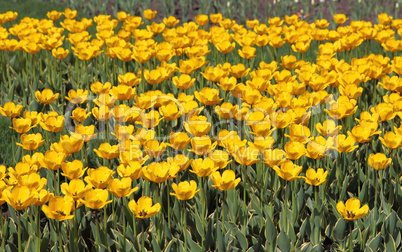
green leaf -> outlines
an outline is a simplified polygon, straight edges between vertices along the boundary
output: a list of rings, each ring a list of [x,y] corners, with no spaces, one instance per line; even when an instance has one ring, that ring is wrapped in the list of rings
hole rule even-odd
[[[193,241],[190,233],[188,229],[186,230],[187,234],[187,243],[189,247],[189,251],[199,252],[203,251],[202,250],[201,246]],[[158,251],[157,249],[156,251]]]
[[[346,225],[346,223],[344,219],[339,219],[335,225],[333,232],[333,237],[338,241],[343,241],[345,237]]]
[[[382,239],[381,235],[379,232],[373,239],[369,240],[368,247],[373,251],[377,251]]]
[[[287,235],[281,230],[280,234],[279,234],[277,242],[278,244],[279,249],[282,251],[290,251],[290,241]]]
[[[385,238],[385,246],[387,251],[392,252],[396,251],[396,247],[395,242],[393,238],[390,234],[387,234]]]
[[[268,242],[269,241],[271,243],[276,239],[277,233],[275,226],[271,219],[269,217],[265,219],[265,236]]]

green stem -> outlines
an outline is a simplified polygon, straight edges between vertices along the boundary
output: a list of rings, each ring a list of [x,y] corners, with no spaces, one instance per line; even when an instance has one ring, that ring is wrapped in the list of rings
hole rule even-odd
[[[124,197],[120,199],[122,199],[122,216],[123,224],[122,222],[123,228],[123,248],[127,247],[126,246],[126,229],[125,212],[125,201]]]
[[[352,252],[353,252],[353,242],[352,233],[352,229],[353,221],[349,221],[349,251]]]
[[[99,250],[100,250],[99,237],[99,221],[97,216],[95,216],[96,222],[96,242],[95,247]]]
[[[21,212],[19,211],[17,211],[18,215],[18,229],[17,227],[18,231],[17,230],[18,234],[18,252],[21,252],[22,250],[21,235],[21,225],[20,218]]]
[[[183,223],[184,223],[183,226],[184,240],[185,246],[185,250],[183,251],[188,251],[187,238],[187,218],[186,214],[187,216],[186,206],[185,208],[186,204],[184,200],[182,203],[182,208],[183,220],[184,218]]]
[[[225,236],[225,210],[224,212],[225,206],[225,199],[226,199],[225,195],[225,191],[221,192],[223,193],[222,202],[221,208],[222,208],[222,234],[224,238]]]
[[[62,240],[61,227],[61,223],[62,222],[58,221],[58,240],[59,250],[60,252],[63,251]]]
[[[37,251],[40,251],[41,239],[40,221],[40,206],[36,206],[36,214],[37,230]]]
[[[142,239],[141,243],[142,243],[141,247],[141,251],[144,251],[145,247],[145,239],[144,224],[142,220],[141,225],[142,230],[141,241]]]
[[[287,232],[287,215],[288,199],[288,192],[289,184],[286,180],[285,196],[284,197],[284,212],[285,210],[284,215],[285,221],[284,230],[286,234]]]

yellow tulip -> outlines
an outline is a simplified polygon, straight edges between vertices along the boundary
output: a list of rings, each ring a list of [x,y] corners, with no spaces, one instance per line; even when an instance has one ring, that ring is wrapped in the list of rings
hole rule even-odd
[[[148,165],[149,166],[144,166],[142,170],[144,179],[157,183],[160,183],[174,178],[178,175],[176,175],[180,168],[176,163],[169,163],[164,161],[162,162],[153,162]]]
[[[384,153],[375,153],[377,154],[372,153],[369,155],[368,162],[372,168],[373,167],[376,170],[381,170],[387,167],[391,164],[392,160],[391,158],[387,158]]]
[[[83,181],[80,179],[74,179],[67,183],[62,183],[60,187],[62,193],[69,197],[73,198],[74,201],[76,201],[84,197],[86,192],[92,189],[92,186],[90,185],[85,185],[84,181]]]
[[[22,147],[24,149],[29,151],[33,151],[37,150],[40,146],[42,146],[45,140],[42,139],[42,135],[39,133],[35,134],[25,134],[21,135],[21,143],[16,143],[17,145]]]
[[[122,197],[126,197],[130,196],[133,193],[138,190],[138,187],[132,188],[131,189],[132,181],[130,177],[125,177],[120,180],[118,179],[114,179],[109,182],[109,192],[113,193],[115,196],[120,198]]]
[[[216,188],[222,191],[232,189],[238,185],[241,180],[241,178],[236,179],[234,171],[230,170],[225,170],[221,175],[219,171],[214,172],[210,177],[214,184],[212,187]]]
[[[112,200],[107,201],[108,197],[109,197],[109,193],[107,190],[103,189],[89,189],[85,194],[84,199],[86,200],[80,199],[79,201],[84,204],[88,207],[92,209],[101,209],[107,204],[108,204],[112,202]]]
[[[298,178],[302,178],[299,176],[298,177],[299,174],[302,170],[302,166],[295,165],[292,161],[288,160],[281,163],[280,167],[276,166],[273,166],[273,168],[276,172],[278,176],[288,181],[292,181]]]
[[[61,174],[66,177],[70,180],[73,180],[82,177],[87,169],[88,168],[83,169],[83,163],[79,160],[74,160],[71,162],[65,162],[61,164],[62,171],[64,171]]]
[[[172,183],[172,188],[174,192],[175,193],[170,193],[170,195],[176,196],[177,199],[182,200],[187,200],[192,199],[200,190],[198,189],[197,191],[197,185],[195,181],[193,180],[192,179],[189,183],[188,181],[181,182],[177,185],[176,183]]]
[[[336,207],[339,213],[342,215],[343,219],[350,220],[355,220],[364,216],[368,213],[369,209],[368,205],[366,203],[365,205],[361,207],[361,204],[359,199],[355,198],[351,198],[346,201],[346,205],[341,201],[337,203]]]
[[[133,212],[136,218],[144,219],[155,215],[159,212],[161,207],[159,203],[156,203],[156,204],[152,206],[152,198],[145,196],[140,197],[137,202],[133,199],[128,204],[129,209]]]
[[[306,172],[306,176],[304,177],[302,177],[306,183],[311,185],[318,186],[326,182],[326,178],[328,174],[328,171],[323,172],[325,171],[321,168],[318,168],[316,172],[313,168],[309,168]]]
[[[75,216],[69,214],[74,211],[75,207],[74,205],[74,201],[71,197],[67,196],[57,196],[50,199],[49,204],[50,205],[44,205],[42,206],[42,210],[48,218],[52,219],[56,219],[60,221],[72,219]]]
[[[197,176],[202,177],[209,176],[214,172],[219,169],[219,168],[211,158],[208,157],[204,159],[200,158],[191,160],[191,164],[192,170],[190,170],[190,172],[195,173]]]
[[[20,115],[23,108],[23,106],[21,105],[17,105],[12,102],[6,102],[2,108],[0,105],[0,114],[2,114],[4,116],[13,118],[18,116]]]
[[[17,186],[10,190],[4,190],[2,194],[2,196],[7,203],[12,207],[17,210],[21,210],[26,208],[30,205],[35,203],[37,196],[38,192],[37,191],[26,186]]]

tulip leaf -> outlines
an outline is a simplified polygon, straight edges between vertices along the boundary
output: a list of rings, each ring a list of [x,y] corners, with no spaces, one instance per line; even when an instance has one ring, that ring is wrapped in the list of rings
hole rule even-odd
[[[333,230],[333,237],[338,241],[342,241],[345,237],[346,225],[346,221],[343,219],[339,219],[335,225],[335,226]]]
[[[382,238],[380,233],[378,233],[375,237],[370,240],[369,239],[368,247],[373,251],[377,251],[381,242]]]
[[[217,247],[219,252],[224,251],[226,251],[225,247],[225,243],[221,230],[222,229],[218,227],[218,222],[215,226],[216,230],[218,230],[217,233]]]
[[[237,242],[239,243],[242,250],[243,251],[247,250],[248,248],[248,243],[246,238],[243,233],[239,230],[235,223],[231,222],[228,223],[230,227],[230,231],[235,237]]]
[[[391,234],[388,233],[385,238],[385,246],[387,251],[392,252],[396,251],[396,247],[394,239]]]
[[[153,232],[149,232],[151,233],[152,242],[151,240],[152,248],[152,250],[155,252],[161,252],[161,250],[157,242],[157,240]],[[189,236],[190,235],[187,235],[187,239]],[[188,230],[187,231],[188,233]]]
[[[275,226],[271,219],[269,217],[265,219],[265,236],[268,242],[269,241],[271,244],[276,238],[277,234]]]
[[[277,239],[277,242],[278,246],[281,251],[290,251],[290,241],[288,237],[284,231],[282,229]]]
[[[201,246],[193,241],[192,236],[191,238],[191,234],[188,229],[186,230],[187,234],[187,243],[189,247],[189,251],[194,251],[199,252],[197,251],[201,252],[202,250]],[[159,251],[161,250],[157,250],[155,251]]]

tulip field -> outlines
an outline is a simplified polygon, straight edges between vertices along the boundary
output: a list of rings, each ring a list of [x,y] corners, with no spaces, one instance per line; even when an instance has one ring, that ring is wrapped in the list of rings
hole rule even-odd
[[[1,146],[6,146],[0,155],[0,251],[345,251],[402,251],[402,190],[401,186],[402,108],[402,19],[385,12],[378,15],[375,22],[351,19],[348,15],[336,13],[329,19],[309,19],[299,13],[241,22],[220,13],[198,14],[193,21],[184,21],[172,15],[156,21],[157,10],[145,9],[139,16],[120,10],[116,16],[101,14],[79,19],[77,10],[67,8],[63,11],[50,11],[40,19],[19,16],[18,12],[8,11],[0,14],[0,104]]]

